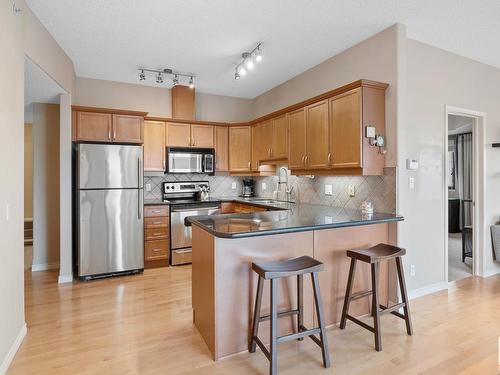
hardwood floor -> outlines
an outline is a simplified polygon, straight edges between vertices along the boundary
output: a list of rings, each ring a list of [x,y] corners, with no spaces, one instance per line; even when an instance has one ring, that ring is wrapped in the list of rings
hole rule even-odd
[[[267,374],[268,362],[259,349],[255,354],[244,353],[216,362],[211,361],[209,351],[192,323],[191,298],[191,266],[147,270],[142,275],[57,286],[57,273],[53,271],[26,273],[26,315],[28,334],[15,358],[8,374],[250,374]],[[403,320],[390,316],[382,316],[382,334],[383,352],[377,353],[373,348],[373,336],[366,330],[348,322],[346,330],[329,329],[328,334],[333,368],[326,370],[322,368],[320,349],[310,340],[286,343],[279,346],[279,374],[378,374],[498,374],[498,338],[500,334],[500,276],[494,276],[486,279],[468,278],[458,282],[448,290],[411,301],[412,315],[415,334],[411,337],[406,335]]]

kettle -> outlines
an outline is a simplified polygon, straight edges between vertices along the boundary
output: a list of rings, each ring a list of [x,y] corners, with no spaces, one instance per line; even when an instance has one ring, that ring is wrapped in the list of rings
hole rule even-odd
[[[198,195],[198,199],[201,201],[205,201],[209,199],[209,187],[207,186],[201,186]]]

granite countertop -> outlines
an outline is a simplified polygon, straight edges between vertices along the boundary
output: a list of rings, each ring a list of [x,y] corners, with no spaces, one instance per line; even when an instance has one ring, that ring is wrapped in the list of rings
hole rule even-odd
[[[261,206],[275,208],[271,211],[252,213],[239,213],[188,217],[185,221],[202,228],[218,238],[238,238],[305,231],[375,224],[400,221],[405,219],[397,214],[379,213],[367,215],[358,210],[327,206],[307,204],[300,204],[284,202],[260,203],[254,201],[249,203]],[[245,201],[240,198],[221,198],[222,201]]]

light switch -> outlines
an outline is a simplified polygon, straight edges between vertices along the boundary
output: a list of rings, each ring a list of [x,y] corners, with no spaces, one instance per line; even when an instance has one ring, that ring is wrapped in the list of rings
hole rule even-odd
[[[330,184],[325,184],[325,195],[330,195],[330,197],[333,193],[333,186]]]
[[[333,222],[333,217],[331,216],[326,215],[325,218],[325,224],[332,224]]]
[[[233,190],[236,189],[236,185],[237,187],[236,182],[232,182],[231,187]]]
[[[408,184],[409,182],[409,188],[410,190],[414,190],[415,188],[415,178],[413,177],[409,177]]]
[[[376,128],[373,126],[366,126],[366,137],[369,138],[375,138],[376,134]]]
[[[150,183],[146,183],[145,186],[145,190],[148,192],[152,191],[151,190],[151,185]]]
[[[264,182],[262,182],[261,186],[263,191],[267,189],[267,184]]]

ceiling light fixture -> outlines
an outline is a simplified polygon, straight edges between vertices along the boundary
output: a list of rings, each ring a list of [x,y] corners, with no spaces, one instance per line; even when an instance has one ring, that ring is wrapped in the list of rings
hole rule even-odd
[[[180,84],[180,78],[183,78],[189,87],[189,88],[194,89],[195,85],[194,84],[195,75],[190,73],[185,73],[173,71],[173,70],[168,68],[162,69],[152,69],[142,67],[138,68],[139,72],[139,81],[145,81],[150,74],[150,76],[155,75],[156,83],[160,84],[164,83],[164,75],[168,75],[173,77],[172,80],[173,86]]]
[[[261,49],[262,43],[259,42],[256,47],[249,52],[243,52],[241,56],[242,56],[242,60],[236,65],[235,72],[235,80],[239,80],[241,76],[245,76],[248,68],[248,70],[253,70],[255,66],[255,62],[262,62],[262,51]]]

